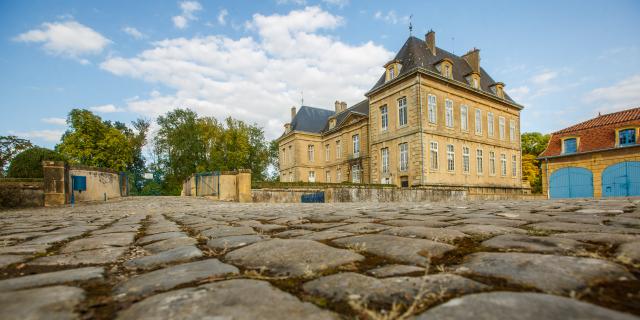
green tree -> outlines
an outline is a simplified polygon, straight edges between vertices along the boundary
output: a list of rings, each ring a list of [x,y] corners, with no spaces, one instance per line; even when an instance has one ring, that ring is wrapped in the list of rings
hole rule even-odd
[[[43,174],[42,161],[65,161],[65,157],[57,152],[45,148],[37,147],[33,147],[22,152],[15,156],[8,169],[8,176],[12,178],[43,178]]]
[[[544,134],[537,132],[528,132],[522,134],[521,138],[522,152],[524,154],[531,154],[537,156],[542,153],[545,149],[548,143],[550,138],[550,134]]]
[[[32,143],[28,140],[19,138],[15,136],[9,135],[11,136],[0,136],[0,177],[4,176],[4,171],[6,167],[12,160],[16,155],[23,151],[32,147]]]
[[[272,140],[269,144],[269,163],[271,174],[267,180],[274,181],[279,181],[279,145],[277,140]]]
[[[541,167],[541,163],[537,158],[546,148],[550,138],[550,134],[544,134],[537,132],[530,132],[521,134],[522,156],[522,176],[528,180],[534,193],[538,193],[542,192]]]

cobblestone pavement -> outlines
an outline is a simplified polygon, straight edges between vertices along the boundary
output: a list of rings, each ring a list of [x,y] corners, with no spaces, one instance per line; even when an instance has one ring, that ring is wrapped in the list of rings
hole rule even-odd
[[[13,210],[0,212],[0,317],[4,319],[72,319],[76,318],[121,319],[461,319],[640,319],[640,200],[585,201],[516,201],[433,203],[265,204],[218,203],[198,198],[149,197],[71,208]]]

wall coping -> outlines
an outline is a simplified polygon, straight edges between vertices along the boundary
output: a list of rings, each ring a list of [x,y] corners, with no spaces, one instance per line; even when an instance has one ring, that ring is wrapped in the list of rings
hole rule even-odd
[[[70,167],[69,165],[69,170],[73,170],[90,171],[95,171],[107,173],[119,174],[119,171],[109,168],[105,168],[95,167],[80,165],[71,165]]]

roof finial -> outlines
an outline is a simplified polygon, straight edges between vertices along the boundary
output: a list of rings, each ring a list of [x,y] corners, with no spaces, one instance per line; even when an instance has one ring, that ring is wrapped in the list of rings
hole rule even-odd
[[[304,104],[304,97],[303,90],[301,90],[301,106],[305,105]]]
[[[412,23],[412,15],[413,17],[412,13],[409,18],[409,26],[410,36],[412,36],[412,32],[413,28]]]

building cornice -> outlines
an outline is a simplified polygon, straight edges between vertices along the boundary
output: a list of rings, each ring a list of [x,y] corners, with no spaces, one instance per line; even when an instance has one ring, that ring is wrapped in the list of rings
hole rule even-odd
[[[623,146],[613,147],[601,149],[587,151],[568,154],[563,154],[551,156],[540,156],[535,159],[542,160],[561,158],[567,158],[577,156],[590,154],[594,153],[610,151],[617,150],[622,150],[640,147],[640,144],[635,144],[637,145]]]

